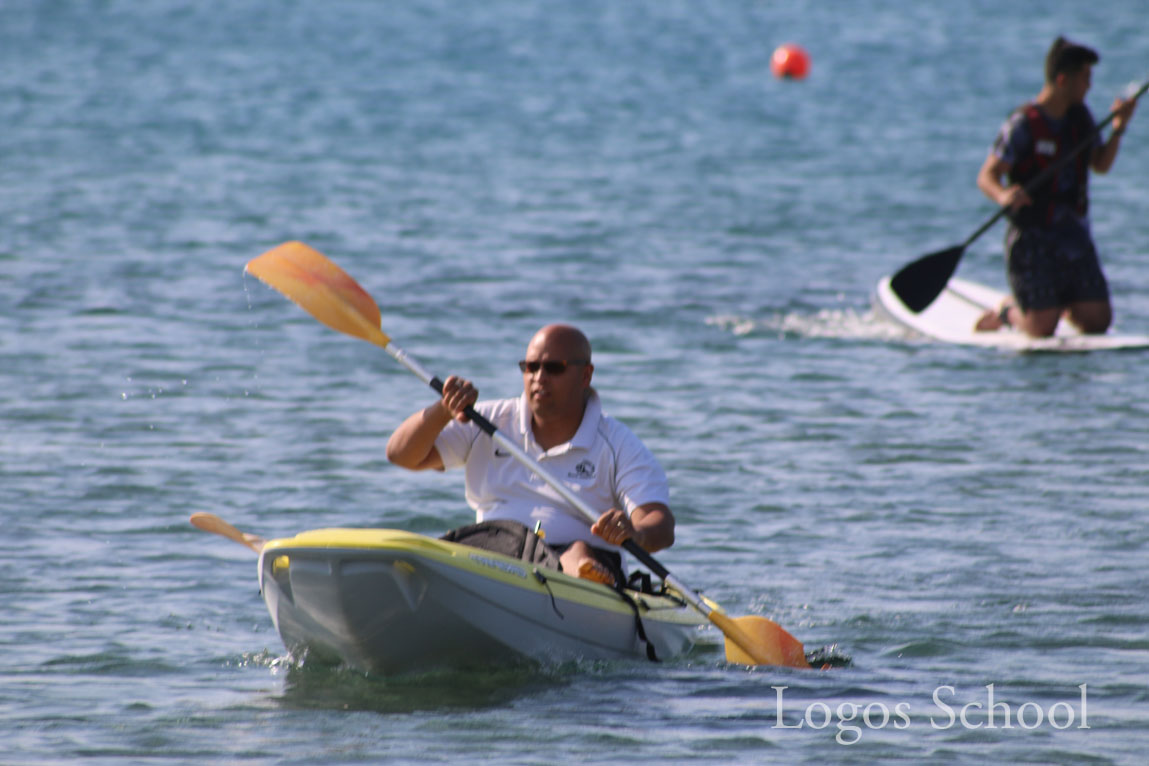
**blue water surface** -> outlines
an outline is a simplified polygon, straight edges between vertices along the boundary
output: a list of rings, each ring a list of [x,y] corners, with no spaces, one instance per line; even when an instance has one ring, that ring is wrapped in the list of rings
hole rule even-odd
[[[1001,120],[1040,89],[1044,51],[1062,33],[1101,51],[1088,104],[1099,119],[1128,84],[1146,77],[1141,2],[900,3],[889,0],[491,2],[4,0],[0,16],[0,762],[15,764],[300,763],[980,763],[1141,764],[1149,741],[1149,607],[1145,606],[1149,446],[1145,353],[1023,356],[927,343],[875,318],[869,300],[877,280],[924,253],[960,243],[995,211],[973,182]],[[826,674],[726,665],[716,630],[690,656],[664,664],[598,663],[387,679],[291,662],[261,600],[249,551],[189,526],[189,513],[207,510],[266,538],[327,526],[392,526],[432,534],[469,520],[459,475],[409,474],[387,463],[382,449],[394,426],[433,395],[377,348],[329,331],[242,271],[247,260],[288,239],[302,239],[334,258],[381,303],[384,330],[437,374],[465,374],[489,397],[516,394],[520,354],[534,329],[553,320],[578,323],[595,343],[596,383],[607,408],[644,438],[670,474],[679,540],[660,560],[733,613],[770,616],[812,647],[837,643],[854,664]],[[1144,222],[1149,117],[1136,116],[1113,172],[1092,182],[1092,226],[1111,282],[1118,331],[1149,334],[1149,231]],[[960,275],[1003,286],[1000,226],[969,247]],[[775,80],[769,57],[784,42],[800,43],[813,59],[808,79]]]

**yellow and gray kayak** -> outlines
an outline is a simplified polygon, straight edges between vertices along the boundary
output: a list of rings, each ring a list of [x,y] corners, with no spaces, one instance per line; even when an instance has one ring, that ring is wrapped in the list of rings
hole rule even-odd
[[[407,532],[388,529],[321,529],[267,542],[259,556],[260,589],[279,634],[292,656],[338,662],[372,673],[395,674],[441,667],[458,667],[519,660],[558,662],[577,659],[618,659],[656,657],[664,660],[687,652],[708,620],[673,592],[655,594],[627,591],[623,595],[608,587],[496,553]]]

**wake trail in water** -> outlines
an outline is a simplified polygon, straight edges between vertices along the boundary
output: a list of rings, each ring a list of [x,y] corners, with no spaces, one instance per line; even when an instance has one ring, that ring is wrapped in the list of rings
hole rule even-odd
[[[762,318],[754,318],[728,314],[717,315],[706,318],[706,324],[717,327],[738,336],[763,335],[774,335],[785,338],[822,338],[905,342],[920,341],[920,336],[887,320],[872,310],[861,311],[854,309],[824,309],[813,313],[803,312],[782,312]]]

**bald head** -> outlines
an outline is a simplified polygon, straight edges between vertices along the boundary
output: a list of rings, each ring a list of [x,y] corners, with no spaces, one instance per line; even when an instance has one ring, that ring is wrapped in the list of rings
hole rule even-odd
[[[571,325],[559,324],[552,324],[543,327],[533,336],[527,348],[527,358],[546,358],[588,363],[591,361],[591,345],[586,336],[579,330]]]

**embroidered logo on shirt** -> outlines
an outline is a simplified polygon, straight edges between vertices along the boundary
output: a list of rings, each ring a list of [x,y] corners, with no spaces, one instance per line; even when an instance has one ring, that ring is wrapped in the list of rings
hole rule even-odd
[[[505,457],[509,457],[511,453],[509,452],[503,451],[496,447],[494,451],[494,456],[500,458]]]
[[[1053,156],[1057,154],[1057,145],[1056,141],[1050,140],[1037,140],[1035,147],[1035,153],[1040,155]]]
[[[580,479],[594,479],[596,472],[595,465],[589,460],[583,460],[577,464],[573,470],[568,473],[568,477]]]

